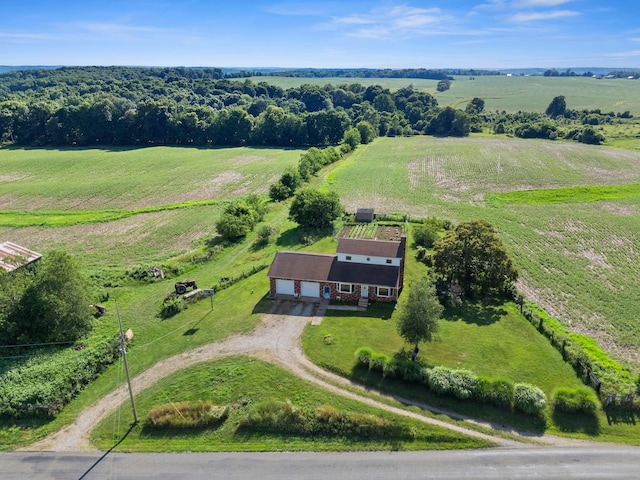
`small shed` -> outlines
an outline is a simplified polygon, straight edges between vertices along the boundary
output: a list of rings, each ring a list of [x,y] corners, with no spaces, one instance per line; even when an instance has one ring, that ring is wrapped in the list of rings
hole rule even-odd
[[[5,241],[7,242],[0,243],[0,267],[4,268],[4,271],[11,272],[23,266],[33,262],[41,258],[41,254],[11,242]]]
[[[355,219],[356,222],[372,222],[374,219],[374,209],[372,208],[358,208],[356,212]]]

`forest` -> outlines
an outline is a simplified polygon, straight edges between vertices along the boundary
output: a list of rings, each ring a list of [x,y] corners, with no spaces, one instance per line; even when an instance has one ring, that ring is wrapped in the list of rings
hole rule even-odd
[[[483,99],[475,98],[462,109],[439,105],[433,94],[409,86],[392,91],[377,85],[365,87],[357,83],[317,86],[304,84],[299,87],[285,89],[262,81],[255,83],[248,79],[230,78],[219,68],[64,67],[56,69],[35,69],[0,73],[0,142],[23,146],[156,145],[318,147],[338,144],[349,129],[365,121],[380,136],[416,135],[465,136],[472,132],[508,134],[526,138],[566,138],[589,143],[599,143],[604,139],[591,127],[609,122],[622,115],[597,111],[573,111],[565,109],[559,114],[524,112],[486,112]],[[449,88],[453,78],[446,75],[437,87]],[[438,77],[433,71],[413,73]],[[412,75],[399,71],[396,75]]]

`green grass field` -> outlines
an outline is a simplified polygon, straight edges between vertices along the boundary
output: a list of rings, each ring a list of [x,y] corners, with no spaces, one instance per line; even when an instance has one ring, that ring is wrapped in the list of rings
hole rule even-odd
[[[54,247],[65,249],[81,257],[86,265],[124,267],[159,261],[194,249],[215,233],[214,224],[224,206],[221,202],[243,194],[266,192],[269,184],[277,179],[284,169],[297,164],[301,151],[295,150],[241,148],[213,149],[151,147],[134,149],[0,149],[0,239],[12,241],[42,252]],[[196,205],[188,208],[171,209],[180,206]]]
[[[640,198],[635,196],[577,203],[509,203],[493,205],[484,198],[524,197],[530,189],[569,189],[588,186],[591,194],[613,188],[635,192],[640,178],[640,153],[626,150],[578,145],[572,143],[498,138],[437,139],[426,137],[381,138],[327,175],[326,183],[336,190],[350,210],[360,207],[374,207],[378,213],[404,212],[417,217],[434,216],[458,222],[482,217],[495,225],[520,271],[520,286],[527,294],[574,331],[595,337],[605,349],[620,359],[637,366],[640,341],[636,313],[640,308],[640,279],[636,273],[640,265],[640,246],[637,235]]]
[[[485,99],[485,110],[514,112],[521,111],[544,112],[553,98],[560,95],[565,96],[568,108],[573,110],[592,109],[600,109],[604,112],[620,112],[629,111],[636,116],[640,116],[640,82],[624,79],[600,79],[576,77],[514,76],[510,77],[504,76],[478,76],[471,80],[466,76],[456,76],[449,90],[442,92],[436,92],[437,80],[429,80],[405,78],[304,78],[282,77],[251,77],[254,82],[265,81],[285,89],[299,86],[304,84],[319,85],[331,84],[336,85],[358,83],[364,86],[377,85],[394,90],[411,85],[416,89],[434,94],[440,106],[452,106],[463,109],[472,98],[477,97]]]

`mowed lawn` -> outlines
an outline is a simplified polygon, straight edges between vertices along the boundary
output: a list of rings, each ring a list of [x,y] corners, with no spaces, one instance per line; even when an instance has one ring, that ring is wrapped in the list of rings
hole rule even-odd
[[[584,186],[610,186],[640,183],[640,152],[582,145],[566,142],[474,137],[460,139],[423,137],[405,138],[380,138],[345,162],[326,177],[326,184],[335,189],[350,210],[360,207],[374,207],[378,213],[402,212],[417,217],[435,216],[457,222],[480,218],[487,220],[495,226],[520,272],[520,288],[573,331],[595,337],[603,347],[617,358],[637,366],[639,361],[640,334],[636,312],[640,310],[640,277],[636,274],[640,266],[640,238],[637,234],[639,225],[640,198],[636,196],[583,203],[496,204],[485,201],[485,195],[520,190]]]

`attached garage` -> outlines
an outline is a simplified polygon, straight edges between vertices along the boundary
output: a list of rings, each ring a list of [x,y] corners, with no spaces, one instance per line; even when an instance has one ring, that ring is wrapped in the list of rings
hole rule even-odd
[[[294,287],[294,280],[288,280],[276,279],[276,293],[286,295],[294,295],[295,292]]]
[[[316,282],[309,282],[301,281],[301,296],[306,297],[320,298],[320,284]]]

